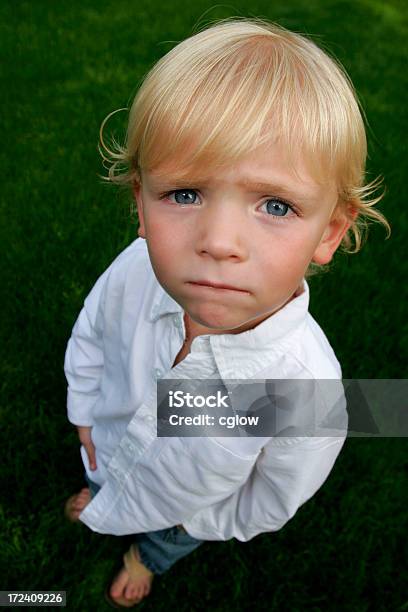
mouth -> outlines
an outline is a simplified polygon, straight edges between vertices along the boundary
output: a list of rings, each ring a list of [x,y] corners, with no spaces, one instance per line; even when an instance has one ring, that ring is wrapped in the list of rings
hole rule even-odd
[[[201,287],[213,289],[214,290],[227,291],[242,292],[240,293],[250,294],[247,290],[232,286],[231,285],[215,283],[210,281],[204,280],[197,281],[189,281],[188,284]]]

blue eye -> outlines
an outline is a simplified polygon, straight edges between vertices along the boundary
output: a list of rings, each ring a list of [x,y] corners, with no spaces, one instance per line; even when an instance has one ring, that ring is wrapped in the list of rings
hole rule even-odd
[[[280,217],[286,216],[287,211],[292,208],[288,204],[276,198],[273,198],[265,202],[266,208],[268,213],[269,213],[273,216],[282,216]],[[276,215],[273,214],[276,213]]]
[[[187,189],[185,190],[176,190],[171,192],[166,195],[170,196],[174,195],[177,204],[186,205],[195,203],[196,193],[193,189]]]
[[[193,189],[178,189],[166,193],[161,196],[161,198],[168,198],[173,204],[177,204],[183,206],[193,205],[199,203],[197,200],[197,192]],[[265,211],[269,217],[274,217],[288,218],[292,216],[287,214],[289,210],[295,214],[296,213],[292,206],[279,198],[271,198],[263,203],[262,206],[267,206]],[[170,199],[174,196],[174,200]]]

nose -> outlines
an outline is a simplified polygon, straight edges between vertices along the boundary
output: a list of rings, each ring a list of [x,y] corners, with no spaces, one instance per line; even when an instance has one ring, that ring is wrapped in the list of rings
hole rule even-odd
[[[195,244],[198,253],[202,255],[207,255],[219,260],[226,259],[238,261],[244,261],[247,257],[247,242],[246,238],[247,224],[244,213],[238,206],[234,206],[233,202],[228,201],[221,202],[219,201],[202,212],[197,230],[198,234]]]

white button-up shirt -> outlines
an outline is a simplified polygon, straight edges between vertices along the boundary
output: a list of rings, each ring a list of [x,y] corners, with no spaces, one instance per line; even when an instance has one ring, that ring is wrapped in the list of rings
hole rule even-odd
[[[78,517],[95,532],[117,535],[133,534],[161,529],[182,524],[188,533],[197,539],[248,541],[259,533],[279,530],[321,486],[327,478],[344,443],[346,431],[323,437],[157,437],[157,380],[161,378],[198,379],[335,379],[341,381],[341,368],[325,335],[308,311],[309,287],[304,279],[302,290],[284,307],[251,330],[238,334],[199,335],[191,342],[191,352],[173,368],[173,364],[185,337],[183,308],[169,296],[157,281],[150,262],[145,239],[137,238],[120,254],[100,277],[85,300],[67,345],[64,368],[68,383],[67,408],[69,421],[76,425],[92,426],[91,434],[96,450],[97,470],[91,471],[85,449],[81,446],[82,459],[89,478],[102,488]]]

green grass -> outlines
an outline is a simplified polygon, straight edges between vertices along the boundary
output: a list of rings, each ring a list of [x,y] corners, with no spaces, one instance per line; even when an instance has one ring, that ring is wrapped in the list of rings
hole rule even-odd
[[[136,224],[128,214],[128,198],[98,181],[103,168],[96,148],[100,123],[111,110],[128,106],[145,71],[176,42],[184,38],[211,4],[206,2],[101,0],[3,1],[0,5],[3,113],[1,216],[0,234],[2,309],[0,324],[1,378],[0,565],[2,589],[67,590],[69,610],[106,610],[101,594],[113,565],[117,562],[128,540],[98,534],[63,520],[62,509],[65,498],[84,484],[76,430],[66,420],[66,383],[63,371],[64,350],[84,298],[100,273],[136,235]],[[408,600],[403,577],[406,572],[406,446],[404,438],[382,439],[349,439],[326,484],[280,532],[260,535],[249,542],[206,543],[156,581],[153,592],[140,609],[215,610],[303,610],[408,611]],[[405,62],[407,42],[406,3],[402,1],[265,0],[251,3],[220,4],[205,14],[208,19],[238,15],[266,17],[294,30],[316,35],[345,66],[359,93],[369,121],[369,178],[384,174],[388,192],[380,207],[392,224],[393,236],[385,242],[385,230],[373,225],[367,244],[357,256],[338,255],[332,272],[310,280],[311,311],[326,332],[340,360],[345,378],[402,378],[407,376],[408,328],[405,308],[407,267],[405,243],[407,226],[406,151],[406,121],[404,97],[408,85]],[[123,137],[125,112],[111,120],[116,138]]]

